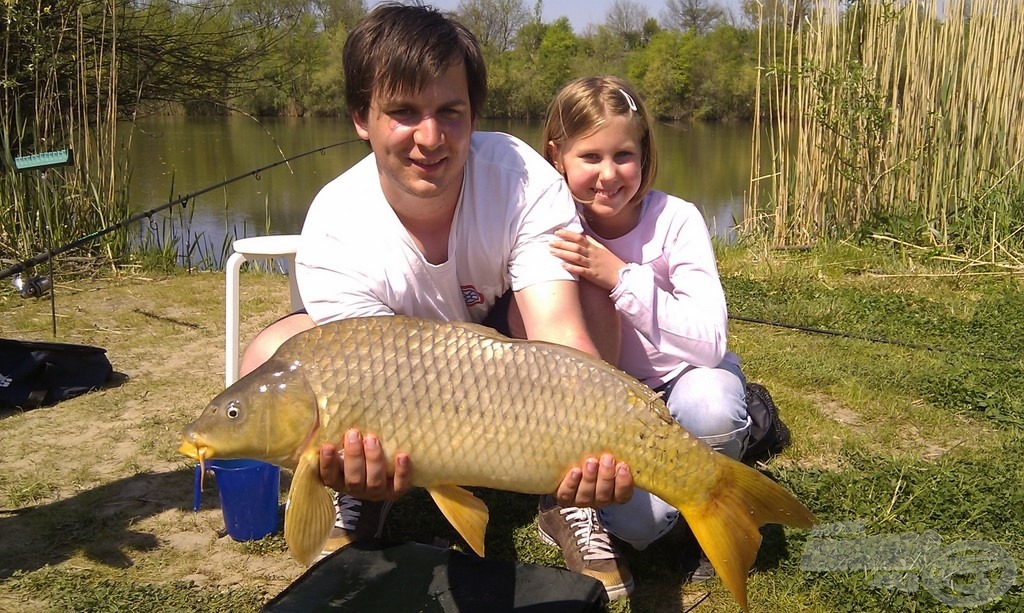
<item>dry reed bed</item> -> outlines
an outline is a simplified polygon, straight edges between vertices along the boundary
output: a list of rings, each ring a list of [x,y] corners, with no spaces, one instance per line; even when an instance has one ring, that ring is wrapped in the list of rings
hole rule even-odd
[[[1,45],[0,82],[18,85],[0,88],[0,105],[14,120],[0,127],[0,155],[7,157],[0,166],[10,164],[15,157],[72,148],[75,164],[41,173],[35,171],[19,173],[0,172],[0,193],[11,199],[0,207],[0,259],[6,254],[37,253],[47,248],[47,241],[56,247],[123,218],[127,212],[127,169],[120,148],[131,145],[118,140],[117,125],[119,117],[118,72],[122,52],[118,45],[117,29],[123,16],[116,1],[86,3],[78,11],[54,11],[40,1],[32,23],[8,23],[34,34],[35,61],[27,68],[7,55],[19,51]],[[112,259],[127,247],[123,232],[104,239],[104,256]],[[87,24],[98,24],[100,36]],[[23,32],[17,40],[27,40],[31,36]]]
[[[1020,27],[1024,6],[999,0],[946,0],[942,2],[859,2],[852,8],[837,0],[828,0],[807,14],[786,13],[784,27],[773,28],[762,19],[761,87],[767,108],[757,114],[766,117],[766,138],[761,139],[762,126],[755,126],[751,190],[746,213],[747,230],[768,229],[777,245],[804,244],[877,218],[911,218],[924,222],[918,238],[933,245],[948,246],[969,231],[975,240],[974,252],[989,251],[991,256],[1020,261],[1011,251],[1022,244],[1019,209],[1024,168],[1024,98],[1017,91],[1024,76],[1024,30]],[[767,168],[760,165],[762,148],[770,155]]]

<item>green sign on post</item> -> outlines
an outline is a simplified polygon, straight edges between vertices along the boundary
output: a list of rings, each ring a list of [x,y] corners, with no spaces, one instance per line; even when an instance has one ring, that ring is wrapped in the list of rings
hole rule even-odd
[[[73,163],[73,152],[69,149],[66,149],[57,151],[47,152],[14,158],[14,164],[16,169],[20,171],[33,170],[40,170],[44,171],[50,168],[69,165]]]

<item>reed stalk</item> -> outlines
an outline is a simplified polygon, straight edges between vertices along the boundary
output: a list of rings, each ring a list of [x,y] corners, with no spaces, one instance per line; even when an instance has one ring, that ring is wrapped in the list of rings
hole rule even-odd
[[[1019,94],[1024,54],[1023,6],[998,0],[933,0],[927,3],[887,1],[844,2],[829,0],[819,3],[806,20],[779,32],[763,19],[759,33],[763,108],[753,132],[755,152],[762,150],[760,120],[769,123],[771,161],[763,168],[754,156],[743,231],[768,236],[775,245],[793,245],[870,230],[897,234],[901,240],[962,252],[966,257],[1005,250],[1022,251],[1022,197],[1024,181],[1024,98]]]

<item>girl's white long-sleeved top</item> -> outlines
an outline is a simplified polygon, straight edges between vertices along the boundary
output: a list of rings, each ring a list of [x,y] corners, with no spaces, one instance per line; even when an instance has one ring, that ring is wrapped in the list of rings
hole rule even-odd
[[[715,368],[724,358],[738,363],[738,357],[727,353],[727,307],[707,227],[700,211],[692,203],[653,189],[645,196],[638,226],[625,235],[614,239],[601,238],[583,221],[586,232],[598,240],[627,264],[620,272],[618,284],[609,292],[622,321],[622,341],[619,366],[653,388],[670,381],[689,365]]]

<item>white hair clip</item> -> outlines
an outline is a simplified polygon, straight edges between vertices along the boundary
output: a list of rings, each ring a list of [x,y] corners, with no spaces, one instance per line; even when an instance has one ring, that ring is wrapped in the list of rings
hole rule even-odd
[[[620,88],[619,92],[620,91],[624,97],[631,111],[636,112],[639,110],[633,98],[624,90]]]

